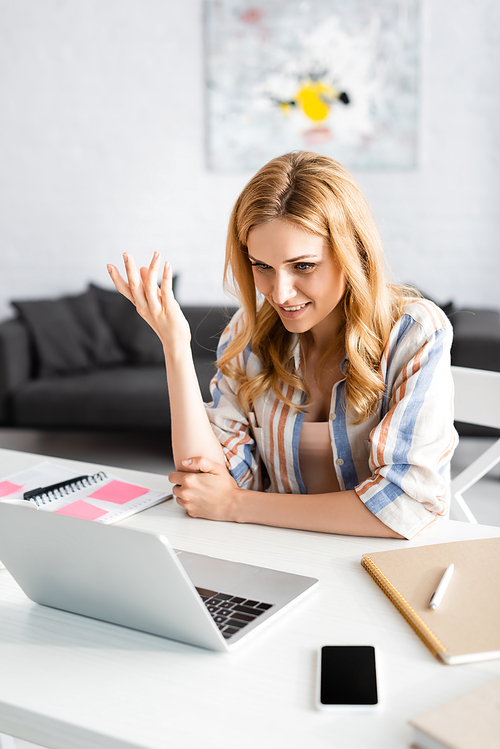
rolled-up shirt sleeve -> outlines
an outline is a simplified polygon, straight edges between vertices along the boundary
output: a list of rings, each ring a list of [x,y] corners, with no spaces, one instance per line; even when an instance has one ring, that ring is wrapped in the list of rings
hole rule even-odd
[[[262,490],[262,466],[252,429],[252,414],[246,413],[241,405],[237,396],[238,382],[224,375],[218,370],[211,383],[210,388],[213,401],[206,404],[206,411],[213,430],[222,447],[228,469],[240,488],[258,490]],[[223,333],[219,342],[217,353],[218,359],[232,339],[238,332],[241,321],[241,310],[235,316]],[[247,357],[249,352],[241,352],[240,357]],[[234,361],[241,366],[242,361]]]
[[[407,538],[411,538],[439,516],[447,515],[449,507],[449,468],[450,460],[457,443],[457,435],[453,425],[453,384],[450,365],[450,352],[452,337],[451,325],[442,312],[433,306],[430,315],[419,321],[406,314],[392,332],[381,366],[381,374],[386,378],[387,388],[382,418],[370,434],[369,467],[372,475],[355,487],[355,491],[367,507],[389,527]]]

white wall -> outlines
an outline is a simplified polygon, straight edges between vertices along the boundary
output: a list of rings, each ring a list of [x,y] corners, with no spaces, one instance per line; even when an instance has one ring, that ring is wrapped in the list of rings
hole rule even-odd
[[[251,174],[222,175],[208,172],[205,165],[202,23],[202,0],[0,0],[0,318],[11,314],[7,301],[83,291],[89,280],[108,285],[106,262],[119,263],[123,250],[131,251],[145,264],[155,248],[161,250],[181,276],[178,297],[182,303],[217,302],[224,299],[221,282],[226,225],[233,202]],[[408,172],[356,172],[378,218],[391,266],[399,279],[416,283],[443,302],[451,298],[464,305],[498,306],[500,210],[500,93],[497,86],[500,67],[500,5],[494,0],[423,0],[422,101],[419,168]]]

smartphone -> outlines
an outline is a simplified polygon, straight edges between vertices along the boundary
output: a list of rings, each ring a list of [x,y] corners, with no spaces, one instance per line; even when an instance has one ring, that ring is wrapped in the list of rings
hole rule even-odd
[[[335,646],[325,646],[320,649],[318,663],[317,706],[320,710],[345,709],[368,709],[378,707],[379,701],[377,682],[375,648],[371,646],[355,645],[339,645]]]

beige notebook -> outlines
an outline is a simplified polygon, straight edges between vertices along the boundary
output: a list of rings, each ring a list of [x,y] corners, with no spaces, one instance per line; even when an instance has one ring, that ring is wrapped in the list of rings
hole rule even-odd
[[[360,562],[435,656],[445,663],[451,665],[500,658],[500,538],[479,539],[365,554]],[[445,570],[452,562],[455,567],[454,574],[442,601],[436,610],[429,609],[429,601]]]
[[[498,749],[500,742],[500,680],[495,680],[450,702],[432,709],[410,721],[410,725],[414,728],[414,748],[419,749],[487,749]]]

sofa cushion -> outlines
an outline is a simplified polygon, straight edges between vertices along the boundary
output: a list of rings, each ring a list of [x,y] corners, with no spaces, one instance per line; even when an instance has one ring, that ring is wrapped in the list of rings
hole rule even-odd
[[[66,377],[55,377],[35,380],[12,394],[10,406],[14,422],[19,426],[35,427],[49,425],[61,428],[159,428],[168,429],[170,421],[165,373],[164,369],[158,366],[142,367],[130,365],[114,368],[102,369]]]
[[[163,366],[146,366],[130,365],[115,368],[102,369],[66,377],[55,377],[33,380],[11,394],[9,404],[14,424],[25,427],[90,428],[160,429],[168,431],[170,427],[170,414],[165,370]],[[208,361],[196,362],[196,369],[204,400],[210,400],[209,383],[215,372],[214,364]]]
[[[109,366],[123,363],[125,359],[124,353],[120,348],[112,330],[102,314],[93,294],[87,292],[81,295],[69,296],[53,300],[41,300],[13,301],[13,306],[17,309],[31,336],[36,353],[38,376],[45,377],[55,374],[69,374],[80,371],[87,371],[100,366]]]
[[[127,300],[124,296],[116,291],[90,284],[89,289],[100,306],[103,315],[113,331],[116,338],[126,355],[129,362],[144,365],[164,363],[164,358],[162,345],[156,334],[146,322],[140,317],[132,303]]]

